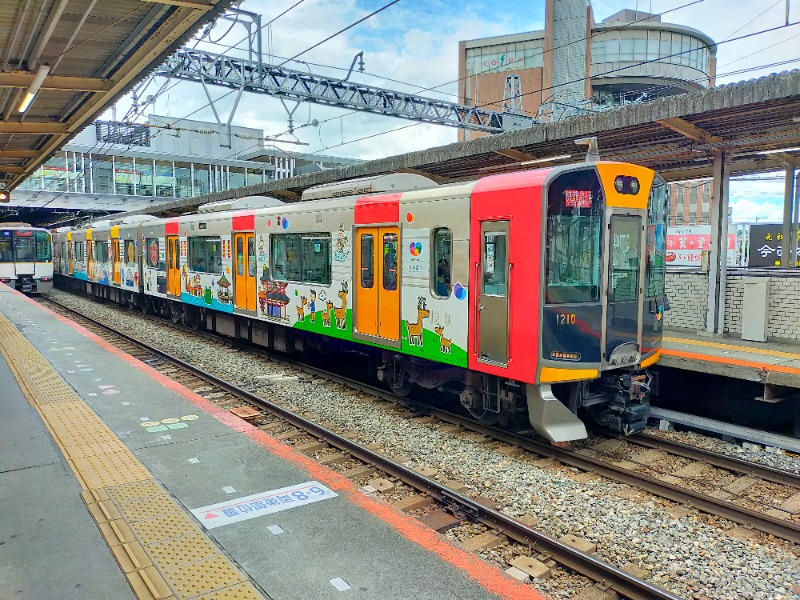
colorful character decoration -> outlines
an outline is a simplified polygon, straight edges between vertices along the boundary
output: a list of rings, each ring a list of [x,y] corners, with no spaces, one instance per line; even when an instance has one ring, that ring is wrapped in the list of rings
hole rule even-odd
[[[264,264],[262,276],[260,279],[261,289],[259,293],[259,302],[262,302],[262,294],[264,304],[261,309],[262,314],[269,317],[286,320],[288,321],[288,317],[286,307],[290,301],[290,299],[285,292],[288,283],[284,281],[276,281],[271,278],[268,266]]]
[[[440,338],[440,351],[445,354],[451,354],[451,340],[447,339],[443,336],[444,326],[436,326],[434,329]]]
[[[296,307],[298,315],[298,322],[303,322],[305,315],[305,307],[308,303],[307,298],[303,295],[300,299],[300,305]]]
[[[335,241],[336,250],[334,251],[333,256],[334,260],[338,262],[345,262],[350,252],[344,250],[349,239],[345,233],[343,223],[340,223],[337,232],[337,237]]]
[[[217,297],[219,301],[224,304],[228,304],[232,302],[232,298],[230,292],[230,282],[223,273],[219,280],[217,282]]]
[[[323,327],[331,327],[331,311],[333,310],[334,306],[333,302],[327,300],[326,304],[326,308],[323,313],[322,317],[322,321]]]
[[[192,296],[203,297],[203,291],[201,283],[201,279],[200,275],[195,275],[194,278],[193,284],[190,285],[189,292]]]
[[[423,329],[423,319],[424,319],[430,316],[430,312],[426,309],[426,299],[423,297],[419,297],[417,311],[417,322],[411,324],[407,319],[406,322],[408,333],[408,337],[409,345],[423,347],[423,337],[422,333]]]
[[[347,281],[342,281],[341,289],[338,295],[342,302],[341,307],[334,307],[336,327],[343,330],[346,329],[347,309],[347,304],[348,286]]]
[[[265,245],[263,235],[260,235],[258,243],[258,260],[262,262],[266,262],[267,256],[265,250]]]
[[[312,324],[315,320],[315,304],[317,295],[315,290],[311,289],[310,292],[310,300],[308,304],[311,317]]]

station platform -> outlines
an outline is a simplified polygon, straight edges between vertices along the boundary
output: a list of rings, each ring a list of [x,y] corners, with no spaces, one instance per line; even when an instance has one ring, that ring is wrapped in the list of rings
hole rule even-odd
[[[352,482],[310,459],[17,292],[0,284],[0,507],[0,589],[10,598],[37,600],[155,598],[273,599],[394,598],[434,599],[544,598],[532,588],[522,584],[379,499],[366,494]]]
[[[657,363],[661,366],[762,383],[766,385],[800,388],[800,345],[791,345],[782,343],[745,341],[737,338],[714,338],[679,330],[665,330],[663,340],[661,355]]]

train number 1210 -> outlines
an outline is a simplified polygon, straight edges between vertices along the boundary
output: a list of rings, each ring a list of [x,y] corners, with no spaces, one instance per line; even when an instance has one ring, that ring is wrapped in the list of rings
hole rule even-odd
[[[573,313],[556,313],[556,324],[560,326],[569,325],[575,325],[577,321],[577,316]]]

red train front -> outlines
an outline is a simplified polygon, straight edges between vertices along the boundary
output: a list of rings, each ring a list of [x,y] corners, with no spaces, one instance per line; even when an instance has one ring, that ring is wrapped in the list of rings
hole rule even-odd
[[[642,369],[658,360],[664,304],[664,266],[667,190],[664,182],[648,169],[628,164],[600,162],[500,175],[468,184],[468,204],[455,206],[457,194],[446,196],[444,187],[432,192],[408,192],[399,201],[400,219],[422,228],[418,237],[426,238],[425,227],[447,222],[453,233],[454,286],[469,289],[461,308],[457,301],[442,305],[433,286],[429,302],[420,289],[419,299],[436,331],[451,332],[448,351],[452,357],[455,347],[465,348],[466,370],[441,369],[398,353],[384,352],[383,375],[400,391],[410,382],[452,390],[457,380],[462,404],[483,421],[508,423],[527,410],[531,426],[554,443],[586,437],[579,411],[609,429],[628,434],[643,429],[649,414],[649,377]],[[451,208],[443,215],[428,196],[437,196]],[[410,302],[404,303],[403,315],[414,312]],[[436,238],[430,235],[434,255],[447,254],[436,251]],[[409,236],[409,227],[403,223],[403,239]],[[440,364],[442,357],[428,356]]]

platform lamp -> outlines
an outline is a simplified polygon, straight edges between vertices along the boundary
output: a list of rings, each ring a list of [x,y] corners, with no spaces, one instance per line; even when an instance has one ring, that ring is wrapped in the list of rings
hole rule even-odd
[[[0,203],[11,203],[11,195],[9,190],[7,184],[0,182]]]
[[[50,65],[41,65],[38,70],[18,107],[18,112],[23,113],[28,109],[31,103],[38,92],[45,78],[49,73],[50,69]]]

